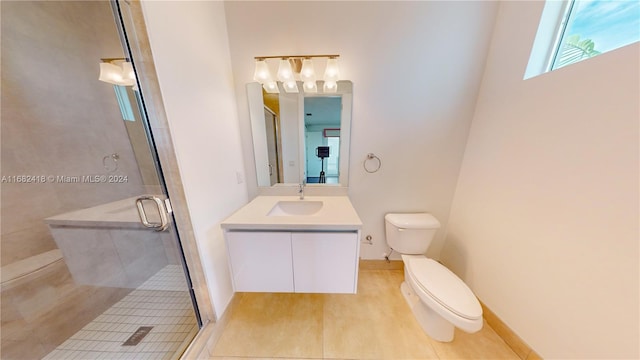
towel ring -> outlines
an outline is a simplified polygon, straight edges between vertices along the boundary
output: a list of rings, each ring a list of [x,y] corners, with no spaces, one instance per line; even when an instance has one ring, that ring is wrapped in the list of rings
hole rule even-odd
[[[368,153],[370,154],[367,154],[367,157],[363,163],[364,170],[368,173],[374,173],[378,171],[381,167],[381,161],[379,157],[372,153]],[[377,166],[375,166],[375,169],[371,170],[367,167],[367,161],[369,161],[370,160],[376,160],[377,162]]]
[[[112,173],[118,170],[118,162],[119,156],[116,152],[112,154],[104,156],[102,160],[103,166],[104,168],[107,172]],[[111,164],[110,164],[106,161],[111,158]]]

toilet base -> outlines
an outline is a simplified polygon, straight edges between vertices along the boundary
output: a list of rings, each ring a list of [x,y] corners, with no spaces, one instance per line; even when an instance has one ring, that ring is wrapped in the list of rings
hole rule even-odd
[[[423,303],[415,293],[409,284],[405,280],[401,285],[401,291],[418,322],[427,335],[439,342],[451,342],[454,337],[454,332],[455,328],[453,324],[449,322]]]

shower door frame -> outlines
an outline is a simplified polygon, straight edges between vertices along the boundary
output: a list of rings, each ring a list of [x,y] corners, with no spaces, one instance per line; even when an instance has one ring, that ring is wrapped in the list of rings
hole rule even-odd
[[[190,289],[194,303],[199,325],[201,329],[210,322],[215,322],[216,316],[209,294],[207,285],[188,209],[184,190],[179,170],[156,72],[141,5],[139,0],[110,0],[118,30],[126,57],[132,61],[137,77],[139,92],[138,100],[144,121],[147,135],[163,190],[170,200],[173,210],[172,214],[184,260],[190,283]]]

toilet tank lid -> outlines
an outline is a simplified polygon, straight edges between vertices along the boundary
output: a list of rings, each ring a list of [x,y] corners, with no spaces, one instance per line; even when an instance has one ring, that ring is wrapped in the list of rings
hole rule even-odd
[[[426,213],[390,213],[385,215],[385,220],[391,224],[399,228],[412,229],[438,229],[440,225],[439,221],[435,217],[430,214]]]

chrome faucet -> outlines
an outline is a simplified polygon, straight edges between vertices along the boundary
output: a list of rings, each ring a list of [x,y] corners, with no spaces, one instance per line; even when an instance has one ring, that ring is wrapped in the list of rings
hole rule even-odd
[[[298,192],[300,196],[299,197],[300,200],[304,200],[304,189],[306,184],[304,180],[302,180],[299,185],[299,187]]]

